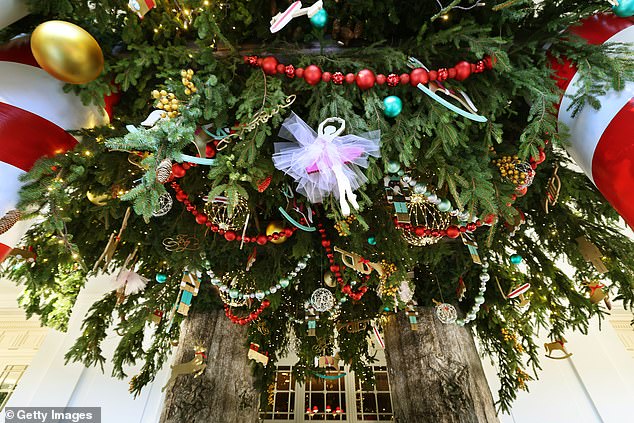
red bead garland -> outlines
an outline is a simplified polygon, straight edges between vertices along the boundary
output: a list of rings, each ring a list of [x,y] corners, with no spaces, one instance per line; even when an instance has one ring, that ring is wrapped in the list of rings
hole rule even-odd
[[[201,225],[207,226],[210,230],[223,236],[228,241],[243,241],[246,243],[256,243],[259,245],[266,245],[269,241],[283,237],[290,238],[298,228],[294,227],[285,228],[282,232],[274,232],[268,235],[264,234],[259,234],[252,236],[244,236],[244,238],[233,230],[224,230],[219,228],[218,225],[212,223],[204,212],[200,212],[194,204],[192,204],[187,193],[183,191],[179,184],[173,179],[171,185],[176,194],[175,197],[177,200],[185,205],[187,211],[191,213],[195,218],[196,222]],[[190,167],[197,166],[188,162],[181,165],[177,164],[173,165],[172,172],[173,177],[178,178],[182,178]],[[183,170],[176,173],[173,168],[178,167]]]
[[[352,287],[350,284],[346,284],[343,279],[340,266],[335,263],[334,256],[332,252],[331,242],[326,235],[326,231],[322,224],[318,223],[317,225],[322,239],[321,243],[325,250],[330,264],[330,270],[334,275],[336,280],[342,288],[341,291],[350,298],[358,302],[368,290],[367,285],[362,285],[357,292],[352,291]],[[366,281],[369,279],[370,275],[363,275]]]
[[[260,315],[270,304],[270,300],[264,299],[259,308],[252,312],[246,317],[239,317],[234,315],[229,305],[225,304],[224,307],[225,311],[225,315],[234,323],[241,325],[246,325],[257,319]]]
[[[399,75],[392,73],[387,76],[375,73],[368,69],[363,69],[356,74],[350,73],[345,75],[341,72],[325,72],[319,67],[313,64],[303,68],[296,68],[292,65],[281,65],[276,58],[272,56],[261,58],[257,56],[243,56],[244,62],[254,67],[260,67],[268,75],[274,75],[278,73],[283,73],[289,78],[302,78],[309,84],[314,86],[322,82],[331,82],[336,85],[342,85],[344,81],[348,84],[356,83],[359,88],[364,90],[387,83],[388,87],[395,87],[400,84],[410,84],[415,87],[420,83],[425,84],[431,81],[444,81],[448,79],[454,79],[460,81],[467,79],[471,74],[484,72],[493,68],[495,60],[488,56],[474,63],[463,61],[458,62],[454,67],[428,71],[422,68],[413,69],[409,74],[405,73]]]
[[[401,223],[394,217],[394,222],[395,226],[403,230],[405,230],[419,237],[431,236],[438,237],[442,237],[447,236],[451,238],[457,238],[462,233],[469,232],[474,232],[479,227],[484,223],[479,219],[474,222],[467,223],[467,224],[458,226],[454,225],[451,225],[445,229],[427,228],[424,226],[414,226],[410,224]]]

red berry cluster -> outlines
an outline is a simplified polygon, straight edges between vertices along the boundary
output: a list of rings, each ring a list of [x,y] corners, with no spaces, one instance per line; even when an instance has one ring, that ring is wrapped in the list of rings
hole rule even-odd
[[[414,226],[410,224],[403,223],[399,223],[395,217],[394,220],[394,224],[398,227],[409,232],[410,232],[419,237],[433,237],[437,238],[442,237],[457,238],[462,233],[470,233],[475,231],[479,227],[484,223],[479,219],[474,222],[467,223],[467,224],[458,226],[454,225],[451,225],[445,229],[426,228],[425,226]]]
[[[322,239],[321,243],[327,254],[326,254],[330,264],[330,270],[334,275],[337,281],[342,288],[342,292],[350,298],[358,302],[368,290],[367,285],[362,285],[357,292],[353,292],[351,284],[346,284],[343,279],[340,266],[335,264],[334,257],[331,246],[331,242],[326,235],[326,230],[320,222],[318,226]],[[366,281],[369,279],[369,275],[363,275]]]
[[[268,241],[276,240],[282,237],[290,238],[297,229],[296,227],[284,228],[284,230],[279,232],[274,232],[269,235],[263,234],[259,234],[252,236],[244,236],[244,238],[233,230],[225,230],[221,229],[215,224],[208,220],[206,213],[198,211],[195,205],[190,202],[188,194],[181,189],[180,185],[172,179],[171,186],[176,193],[175,198],[185,205],[187,211],[193,215],[198,224],[207,226],[210,230],[223,236],[228,241],[243,241],[247,243],[253,242],[259,245],[265,245]],[[183,163],[182,165],[178,164],[174,164],[172,168],[172,176],[176,178],[181,178],[185,175],[187,170],[196,165],[191,163]]]
[[[355,83],[362,90],[372,88],[375,84],[380,85],[386,84],[391,87],[408,84],[416,87],[419,83],[426,84],[431,81],[437,81],[441,82],[447,79],[454,79],[460,81],[467,79],[472,73],[479,73],[493,68],[495,60],[487,56],[475,63],[464,61],[457,63],[454,67],[428,71],[423,68],[417,68],[408,73],[399,74],[392,73],[386,76],[382,74],[375,75],[373,71],[364,69],[355,74],[351,73],[344,74],[338,71],[333,73],[325,71],[313,64],[303,68],[297,68],[292,65],[285,65],[281,63],[273,56],[268,56],[263,58],[256,56],[244,56],[244,62],[254,67],[260,67],[268,75],[283,74],[290,78],[302,78],[309,84],[314,86],[321,82],[331,82],[336,85],[342,85],[344,81],[348,84]]]
[[[241,325],[246,325],[257,319],[260,315],[270,304],[270,300],[264,299],[259,308],[252,312],[246,317],[239,317],[234,315],[229,305],[225,304],[224,307],[225,311],[225,315],[234,323]]]

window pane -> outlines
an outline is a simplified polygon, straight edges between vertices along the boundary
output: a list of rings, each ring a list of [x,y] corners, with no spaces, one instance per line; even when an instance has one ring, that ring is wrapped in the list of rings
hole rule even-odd
[[[296,393],[292,392],[290,394],[289,406],[289,410],[290,412],[294,412],[295,394]]]
[[[388,393],[378,393],[377,396],[378,407],[378,411],[381,413],[390,413],[392,412],[390,394]]]
[[[324,389],[324,384],[323,379],[315,377],[317,378],[311,378],[310,390],[313,391],[323,391]]]
[[[377,412],[374,394],[370,393],[364,393],[363,396],[363,412],[366,413],[375,413]]]
[[[375,374],[376,382],[376,390],[379,391],[389,392],[390,391],[387,374],[386,372],[378,372]]]
[[[324,394],[320,393],[312,393],[311,396],[311,408],[313,408],[317,405],[319,412],[324,412],[325,407],[324,400]]]
[[[277,382],[276,389],[279,390],[288,390],[290,385],[290,373],[289,371],[286,371],[282,372],[278,372],[277,375]]]
[[[289,404],[288,402],[289,398],[289,394],[287,393],[281,393],[279,392],[276,394],[275,403],[274,413],[281,412],[288,412],[289,408]]]

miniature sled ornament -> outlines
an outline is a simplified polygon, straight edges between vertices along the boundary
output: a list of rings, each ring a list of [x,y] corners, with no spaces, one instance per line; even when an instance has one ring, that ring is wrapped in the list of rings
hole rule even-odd
[[[303,9],[301,1],[295,1],[283,12],[279,13],[272,18],[270,22],[270,29],[271,33],[276,33],[282,29],[294,18],[306,15],[310,19],[319,12],[323,7],[323,1],[319,0],[309,7]]]
[[[573,353],[568,353],[564,345],[567,341],[563,338],[562,338],[553,342],[544,344],[544,348],[545,348],[547,353],[546,357],[553,359],[565,359],[570,357]],[[560,351],[565,355],[558,357],[552,356],[553,351]]]
[[[418,88],[430,97],[453,112],[476,122],[486,122],[487,118],[477,114],[478,110],[466,93],[462,91],[453,91],[446,88],[439,81],[429,81],[427,86],[421,83],[417,85]],[[421,68],[428,70],[419,60],[413,57],[409,57],[408,62],[408,66],[411,68]],[[458,107],[436,94],[437,92],[441,93],[458,101],[464,108],[464,110]]]
[[[511,289],[508,293],[505,294],[500,285],[498,278],[496,276],[496,282],[499,290],[503,297],[507,299],[511,299],[519,297],[520,300],[519,307],[522,308],[528,305],[529,301],[524,295],[530,288],[530,283],[525,283],[516,287]]]

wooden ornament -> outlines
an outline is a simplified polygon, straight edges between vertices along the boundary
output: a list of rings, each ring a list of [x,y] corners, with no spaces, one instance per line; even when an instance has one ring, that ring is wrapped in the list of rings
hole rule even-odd
[[[193,297],[197,296],[199,291],[200,286],[200,282],[198,278],[193,274],[188,271],[185,271],[180,285],[180,300],[178,306],[177,312],[182,315],[187,316]]]
[[[255,362],[260,363],[264,366],[268,366],[267,365],[269,361],[268,352],[261,352],[259,344],[251,343],[249,349],[248,354],[248,358],[255,361]]]
[[[603,255],[597,246],[582,236],[576,239],[581,254],[586,261],[591,263],[600,274],[608,272],[608,270],[602,260]]]
[[[163,184],[167,182],[171,175],[172,171],[172,163],[171,159],[167,158],[159,163],[156,169],[156,178],[159,183]]]
[[[550,343],[545,343],[544,346],[547,352],[546,357],[553,359],[565,359],[571,356],[573,353],[568,353],[565,347],[565,343],[568,342],[563,338],[561,338]],[[552,356],[553,351],[561,351],[563,354],[563,356],[557,357]]]
[[[548,182],[547,187],[546,197],[544,201],[544,209],[546,214],[550,213],[549,212],[549,208],[556,205],[561,187],[561,182],[559,177],[557,174],[558,169],[558,165],[556,165],[553,174]]]
[[[9,210],[0,220],[0,234],[7,232],[12,227],[19,221],[21,217],[21,213],[17,210]]]
[[[171,372],[170,377],[166,385],[162,388],[162,392],[175,381],[177,377],[181,375],[194,374],[194,377],[198,377],[205,371],[206,367],[205,361],[207,357],[206,352],[206,348],[201,345],[194,345],[194,351],[195,355],[193,359],[187,362],[171,366]]]

